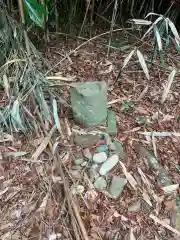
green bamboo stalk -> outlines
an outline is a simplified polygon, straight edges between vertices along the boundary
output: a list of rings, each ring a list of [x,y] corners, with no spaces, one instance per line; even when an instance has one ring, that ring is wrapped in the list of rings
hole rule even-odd
[[[24,29],[24,36],[26,49],[28,56],[31,54],[29,44],[27,33],[25,29],[25,18],[24,13],[23,4],[22,0],[18,0],[19,10],[21,18],[21,21],[23,25]]]
[[[59,33],[58,35],[59,29],[59,15],[57,3],[57,0],[55,0],[55,14],[56,28],[56,39],[59,39]]]
[[[44,37],[45,43],[49,42],[49,31],[47,21],[48,23],[48,15],[44,14],[46,15],[43,15],[44,29]],[[45,0],[41,0],[41,3],[44,9],[48,12],[48,8],[45,2]]]

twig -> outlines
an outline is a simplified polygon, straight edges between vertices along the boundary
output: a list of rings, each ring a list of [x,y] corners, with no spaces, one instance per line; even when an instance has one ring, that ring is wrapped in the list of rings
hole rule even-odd
[[[176,137],[180,137],[180,132],[138,132],[139,134],[152,137],[152,136],[157,137],[172,137],[172,136]]]
[[[78,222],[81,230],[82,231],[83,239],[85,240],[89,240],[89,237],[88,236],[82,220],[78,210],[77,203],[76,204],[74,200],[72,200],[72,204],[73,208],[74,211]]]
[[[113,104],[121,102],[123,99],[121,98],[119,98],[108,102],[108,107],[109,107]]]
[[[149,217],[156,223],[160,224],[161,225],[172,232],[178,235],[179,236],[180,236],[180,232],[169,225],[167,224],[166,223],[155,216],[151,214]]]
[[[75,78],[77,77],[71,77],[67,78],[69,77],[55,76],[50,76],[45,78],[48,80],[56,80],[67,81],[68,82],[75,81]]]

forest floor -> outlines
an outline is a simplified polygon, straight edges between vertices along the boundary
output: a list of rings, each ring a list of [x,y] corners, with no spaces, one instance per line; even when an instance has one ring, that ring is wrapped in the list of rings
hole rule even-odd
[[[178,210],[177,203],[179,193],[180,171],[180,76],[175,77],[164,103],[161,101],[174,61],[180,66],[180,57],[173,50],[169,51],[164,66],[160,67],[159,60],[155,61],[152,66],[148,64],[150,79],[147,79],[136,57],[132,58],[117,80],[116,75],[123,65],[125,57],[132,49],[127,42],[127,49],[111,49],[107,59],[107,53],[106,38],[85,44],[81,48],[74,50],[81,42],[69,39],[67,44],[62,37],[57,44],[53,42],[48,45],[45,56],[52,69],[48,76],[62,76],[83,82],[88,81],[105,80],[108,86],[108,109],[115,111],[117,124],[117,136],[111,136],[111,140],[117,140],[122,144],[124,151],[124,156],[118,164],[108,174],[108,179],[116,175],[126,178],[127,182],[121,194],[116,198],[109,197],[104,190],[96,190],[89,176],[89,165],[84,164],[80,167],[75,166],[76,154],[84,153],[84,148],[74,142],[72,137],[76,132],[84,134],[87,130],[79,127],[74,122],[70,109],[61,109],[59,115],[62,128],[60,135],[48,123],[42,123],[45,131],[36,136],[21,136],[17,139],[7,133],[0,140],[0,234],[2,240],[33,239],[45,240],[66,239],[119,240],[123,239],[132,240],[153,240],[180,239],[180,228],[175,223],[178,219]],[[146,154],[141,154],[135,146],[142,146],[157,159],[160,167],[164,169],[169,186],[163,187],[158,181],[159,172],[147,164]],[[151,49],[144,45],[141,49],[148,63],[151,59]],[[87,148],[92,155],[100,144],[98,141]],[[64,98],[69,99],[69,88],[64,86]],[[73,52],[68,55],[69,50]],[[87,131],[95,130],[94,128]]]

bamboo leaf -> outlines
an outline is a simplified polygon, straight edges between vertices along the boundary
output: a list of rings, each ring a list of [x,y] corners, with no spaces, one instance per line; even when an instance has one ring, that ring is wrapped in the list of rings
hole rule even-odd
[[[143,56],[141,52],[137,49],[137,55],[142,68],[148,80],[149,80],[150,76],[149,77],[149,72],[145,61]]]
[[[51,122],[51,116],[49,110],[49,108],[45,99],[44,96],[42,89],[40,86],[36,86],[36,88],[34,90],[34,94],[37,102],[40,108],[43,115],[47,121]]]
[[[42,97],[42,108],[44,117],[50,122],[51,122],[51,116],[49,110],[49,108],[46,101],[45,100],[43,94]]]
[[[169,18],[168,21],[168,22],[172,32],[173,33],[176,40],[180,43],[180,37],[174,24]]]
[[[179,52],[180,50],[180,43],[175,37],[175,42],[177,51]]]
[[[166,40],[165,48],[166,50],[169,46],[169,36],[168,34]]]
[[[5,75],[3,75],[3,80],[5,91],[8,97],[10,96],[9,91],[10,88],[7,76]]]
[[[8,128],[8,125],[6,120],[1,110],[0,111],[0,124],[4,123],[3,124],[7,127],[5,128]]]
[[[173,69],[168,78],[168,81],[164,89],[162,96],[161,103],[163,104],[167,98],[168,94],[170,90],[170,88],[175,77],[177,71],[175,70],[177,69]]]
[[[27,11],[30,18],[35,24],[43,28],[44,26],[44,18],[43,16],[47,13],[42,5],[35,0],[24,0],[24,2],[26,10]]]
[[[60,131],[61,129],[59,118],[58,113],[57,102],[54,98],[53,101],[53,114],[57,129]]]
[[[37,161],[38,158],[41,154],[46,148],[48,144],[51,139],[51,138],[54,133],[56,129],[56,125],[54,125],[51,129],[47,135],[43,140],[39,146],[33,154],[31,158],[31,160]]]
[[[162,15],[151,12],[147,14],[145,18],[149,17],[151,15],[158,16],[162,16]]]
[[[125,59],[123,65],[122,69],[126,68],[125,67],[128,63],[133,55],[135,51],[136,50],[132,50]]]
[[[20,157],[25,155],[29,153],[21,151],[19,152],[5,152],[4,156],[7,157],[16,157],[14,158],[19,157]]]
[[[135,22],[134,23],[134,24],[141,25],[151,25],[152,23],[152,22],[147,20],[141,19],[132,19],[131,21]]]
[[[166,34],[168,34],[169,30],[168,20],[169,19],[165,18],[165,24]]]
[[[23,131],[25,130],[23,125],[22,122],[20,115],[20,105],[18,99],[16,99],[13,104],[11,111],[11,115],[13,122],[14,127],[16,128],[16,127]]]
[[[153,30],[154,25],[155,25],[164,18],[162,17],[164,16],[159,16],[161,17],[158,17],[155,21],[149,28],[143,36],[142,39],[144,39],[147,34],[151,32],[151,30]]]
[[[156,24],[154,26],[154,30],[155,34],[158,47],[159,51],[162,51],[162,44],[161,37],[159,31],[159,30]]]

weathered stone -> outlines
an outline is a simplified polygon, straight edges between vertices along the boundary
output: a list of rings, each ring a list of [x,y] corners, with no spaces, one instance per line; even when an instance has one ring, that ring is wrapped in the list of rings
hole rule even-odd
[[[107,159],[107,154],[104,152],[99,152],[101,153],[97,153],[93,155],[93,162],[98,163],[102,163],[106,161]]]
[[[118,141],[113,141],[111,145],[110,144],[110,148],[111,150],[116,152],[119,156],[119,157],[123,159],[124,157],[124,150],[122,144]]]
[[[78,145],[84,148],[90,147],[92,146],[98,141],[102,138],[102,135],[97,135],[99,134],[95,135],[90,134],[82,135],[76,134],[74,137],[74,141],[76,144],[77,145]]]
[[[108,146],[106,145],[101,145],[96,148],[98,152],[107,152],[108,150]]]
[[[106,188],[107,187],[107,183],[105,179],[103,177],[99,177],[99,179],[98,177],[94,183],[94,187],[99,190],[102,190]]]
[[[91,168],[89,170],[89,176],[91,181],[94,181],[95,180],[100,176],[98,172],[98,168],[99,168],[98,164],[92,164]]]
[[[141,203],[142,202],[138,201],[137,202],[133,204],[128,208],[128,212],[137,212],[141,210]]]
[[[125,185],[126,185],[127,181],[125,178],[122,178],[118,176],[114,176],[111,181],[109,190],[111,195],[115,198],[120,196],[123,190]]]
[[[108,111],[107,121],[108,123],[107,129],[107,133],[110,135],[116,135],[117,133],[116,118],[115,113],[112,111]]]
[[[118,155],[114,154],[115,155],[110,156],[101,166],[99,171],[100,175],[104,175],[108,173],[109,171],[113,169],[116,164],[118,163],[119,159]]]

